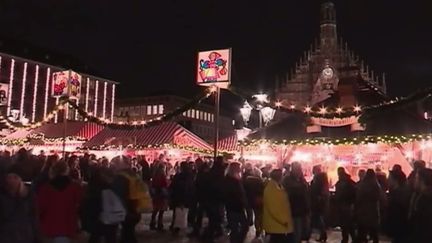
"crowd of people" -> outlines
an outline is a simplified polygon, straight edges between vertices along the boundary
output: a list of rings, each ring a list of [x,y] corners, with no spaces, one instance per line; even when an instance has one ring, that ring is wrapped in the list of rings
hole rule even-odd
[[[359,170],[359,181],[354,182],[344,168],[338,168],[338,180],[333,193],[330,189],[327,175],[318,164],[313,169],[313,179],[309,182],[305,179],[301,164],[296,162],[275,169],[265,165],[262,169],[249,163],[227,162],[220,156],[213,161],[199,158],[172,164],[168,162],[163,154],[150,164],[142,157],[117,156],[111,160],[88,154],[81,156],[67,154],[63,160],[57,155],[32,155],[27,151],[22,149],[13,155],[6,151],[0,155],[0,241],[6,243],[21,243],[44,242],[63,243],[72,242],[83,230],[89,234],[88,242],[127,243],[137,242],[135,229],[143,213],[151,213],[150,230],[162,232],[168,231],[175,235],[184,230],[188,237],[210,243],[228,232],[230,243],[243,243],[252,225],[255,229],[255,240],[268,239],[270,243],[285,242],[293,243],[308,242],[314,230],[318,233],[316,241],[327,242],[327,230],[332,226],[340,226],[342,233],[341,242],[379,242],[379,235],[386,234],[395,243],[413,242],[420,243],[432,242],[428,231],[432,217],[432,169],[427,169],[423,161],[416,161],[412,172],[407,177],[397,164],[387,175],[378,169]],[[164,213],[173,209],[172,222],[164,225]],[[330,224],[331,211],[337,216]]]

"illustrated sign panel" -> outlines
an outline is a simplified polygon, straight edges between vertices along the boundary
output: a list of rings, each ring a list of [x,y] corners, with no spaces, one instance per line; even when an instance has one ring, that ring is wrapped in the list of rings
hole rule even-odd
[[[82,76],[77,73],[73,71],[69,70],[65,71],[62,71],[53,73],[52,80],[52,96],[54,97],[58,97],[69,96],[69,98],[74,99],[79,99],[81,92],[81,84]]]
[[[0,106],[5,106],[7,105],[7,101],[8,97],[9,86],[8,84],[0,83]]]
[[[217,85],[222,88],[226,88],[230,83],[231,67],[231,49],[223,49],[219,50],[215,50],[199,52],[198,54],[197,71],[197,84],[209,86],[210,85]]]

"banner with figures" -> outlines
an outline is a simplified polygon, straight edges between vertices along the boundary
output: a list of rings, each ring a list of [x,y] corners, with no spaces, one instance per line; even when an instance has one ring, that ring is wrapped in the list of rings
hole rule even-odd
[[[9,86],[8,84],[0,83],[0,106],[6,106],[7,104],[8,94],[9,90]]]
[[[55,97],[62,97],[67,96],[71,99],[79,99],[81,92],[81,82],[82,76],[77,73],[73,71],[69,70],[65,70],[67,71],[62,71],[53,73],[52,80],[52,96]]]
[[[215,50],[199,52],[198,54],[197,69],[197,84],[205,86],[215,85],[221,88],[227,88],[230,82],[231,70],[231,49],[223,49],[221,50]]]

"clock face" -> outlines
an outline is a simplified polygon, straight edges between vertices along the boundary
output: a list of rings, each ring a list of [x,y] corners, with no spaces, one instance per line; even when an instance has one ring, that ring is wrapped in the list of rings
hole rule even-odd
[[[325,68],[322,72],[323,76],[326,78],[332,78],[333,76],[333,71],[332,69],[328,67],[329,68]]]

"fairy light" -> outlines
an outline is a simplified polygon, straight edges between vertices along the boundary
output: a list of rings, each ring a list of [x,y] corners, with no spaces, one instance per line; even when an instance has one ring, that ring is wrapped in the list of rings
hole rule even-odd
[[[75,109],[75,118],[73,119],[78,120],[78,109]],[[76,99],[76,105],[79,106],[79,99]]]
[[[49,87],[50,75],[51,69],[49,68],[47,68],[46,82],[45,87],[45,92],[44,109],[44,120],[46,120],[47,116],[48,101]]]
[[[361,111],[361,107],[357,105],[355,106],[354,107],[354,111],[356,112],[360,112]]]
[[[310,113],[312,110],[313,109],[309,106],[306,106],[304,110],[306,113]]]
[[[55,116],[54,114],[54,123],[57,123],[58,121],[58,112],[54,112]],[[57,107],[59,104],[59,97],[54,98],[56,99],[55,103]]]
[[[320,114],[326,114],[327,113],[327,109],[325,107],[321,107],[319,111]]]
[[[15,64],[15,59],[12,59],[11,64],[10,72],[9,85],[8,97],[7,106],[7,116],[11,115],[10,114],[11,106],[12,93],[13,87],[14,74]]]
[[[107,92],[107,82],[104,82],[103,98],[102,117],[105,118],[106,110],[106,100],[107,96],[106,98]]]
[[[91,79],[87,78],[86,90],[85,101],[85,111],[88,112],[88,106],[89,94],[90,84],[90,80]]]
[[[94,108],[94,116],[97,116],[97,112],[98,98],[98,94],[99,82],[100,81],[96,80],[95,89],[95,93]]]
[[[115,98],[115,90],[116,86],[114,83],[112,86],[112,91],[111,106],[111,122],[113,122],[114,114]]]
[[[280,107],[282,106],[282,102],[280,101],[276,101],[275,104],[275,106],[279,108]]]
[[[343,108],[342,107],[338,107],[336,110],[337,113],[340,114],[343,112]]]
[[[291,106],[290,104],[290,109],[294,110],[295,109],[295,105],[293,103]]]
[[[34,86],[33,95],[32,112],[32,116],[31,120],[33,124],[35,122],[36,108],[36,103],[37,91],[39,76],[39,65],[36,65],[35,75]]]
[[[26,87],[27,68],[28,64],[27,61],[26,63],[25,61],[24,66],[23,72],[22,85],[21,97],[20,104],[20,120],[23,116],[24,110],[24,102]]]

